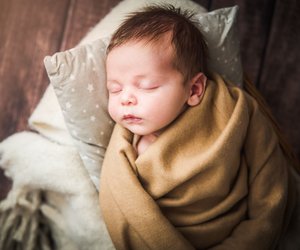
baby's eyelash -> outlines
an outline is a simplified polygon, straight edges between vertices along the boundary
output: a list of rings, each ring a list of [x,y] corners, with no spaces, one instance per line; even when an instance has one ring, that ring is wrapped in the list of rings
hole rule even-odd
[[[156,89],[160,86],[156,84],[152,84],[150,85],[146,85],[142,86],[144,85],[139,85],[138,89],[139,87],[139,89],[150,90]]]
[[[158,88],[158,86],[153,86],[155,87],[149,87],[143,88],[146,90],[153,90]]]
[[[109,93],[114,93],[112,94],[117,93],[121,92],[122,89],[109,89],[109,91],[108,89]]]

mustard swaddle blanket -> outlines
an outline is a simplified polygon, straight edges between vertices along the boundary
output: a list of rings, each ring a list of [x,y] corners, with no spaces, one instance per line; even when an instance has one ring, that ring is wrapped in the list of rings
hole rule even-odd
[[[100,204],[108,230],[117,249],[208,249],[272,249],[277,244],[285,224],[288,220],[292,205],[289,201],[288,163],[283,155],[271,125],[261,112],[255,100],[238,88],[224,83],[221,77],[216,75],[214,81],[208,81],[204,98],[198,106],[190,108],[175,120],[144,153],[138,156],[133,146],[134,135],[116,124],[103,164],[100,187]]]

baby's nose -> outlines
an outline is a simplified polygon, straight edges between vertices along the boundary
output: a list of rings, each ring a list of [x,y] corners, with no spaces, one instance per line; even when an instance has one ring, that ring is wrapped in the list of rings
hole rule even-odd
[[[121,101],[122,105],[136,105],[137,103],[137,99],[133,94],[129,93],[125,93],[122,95],[122,99]]]

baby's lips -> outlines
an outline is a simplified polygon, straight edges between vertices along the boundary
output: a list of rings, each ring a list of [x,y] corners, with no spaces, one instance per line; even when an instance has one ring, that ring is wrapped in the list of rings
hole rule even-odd
[[[124,115],[123,117],[123,121],[125,121],[131,123],[137,123],[141,121],[142,119],[142,118],[134,116],[135,115],[127,114],[129,115]]]
[[[129,114],[125,115],[124,114],[123,119],[127,119],[138,118],[136,116]]]

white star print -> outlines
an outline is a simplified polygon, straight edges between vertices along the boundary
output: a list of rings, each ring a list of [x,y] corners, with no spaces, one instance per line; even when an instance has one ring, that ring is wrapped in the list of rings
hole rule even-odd
[[[66,108],[68,109],[72,107],[72,104],[69,102],[66,103]]]
[[[93,85],[92,84],[88,84],[87,90],[91,93],[94,89]]]

